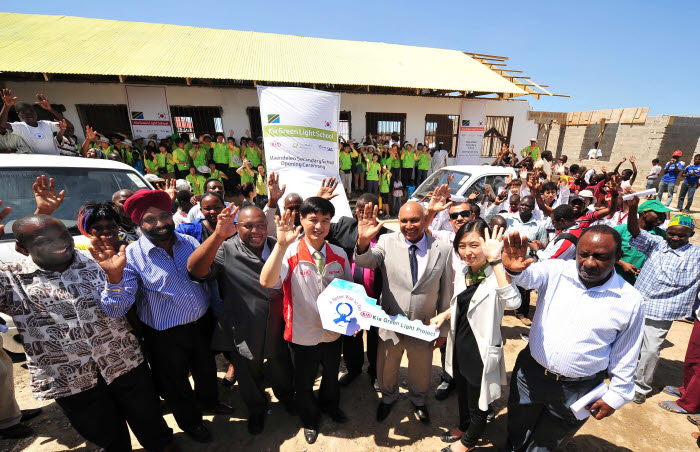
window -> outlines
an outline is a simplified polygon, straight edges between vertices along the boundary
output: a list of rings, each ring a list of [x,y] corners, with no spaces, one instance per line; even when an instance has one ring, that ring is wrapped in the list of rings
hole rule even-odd
[[[507,116],[487,116],[484,137],[482,147],[482,157],[495,157],[501,149],[502,144],[510,145],[510,141],[513,123],[513,117]]]
[[[471,187],[467,189],[467,190],[464,194],[465,197],[469,195],[472,191],[477,191],[479,194],[479,201],[484,193],[486,185],[490,185],[494,193],[498,194],[501,189],[505,186],[506,180],[506,176],[502,175],[490,175],[488,176],[483,176],[473,183]]]
[[[261,120],[260,111],[259,107],[249,107],[246,109],[249,119],[251,138],[256,139],[263,136]]]
[[[114,105],[98,105],[78,104],[76,106],[83,131],[85,126],[89,125],[96,131],[106,136],[116,133],[121,133],[131,137],[131,128],[127,106],[118,104]],[[80,128],[76,124],[76,129]]]
[[[373,138],[379,142],[394,140],[403,143],[405,140],[405,133],[406,113],[372,113],[368,112],[366,115],[366,134],[372,134]]]
[[[191,139],[197,138],[203,134],[207,133],[213,135],[218,132],[224,133],[222,122],[221,106],[171,106],[170,109],[173,120],[175,130],[178,134],[183,133],[188,133]]]
[[[457,194],[465,183],[472,176],[468,173],[459,171],[440,169],[429,176],[423,184],[416,190],[412,196],[412,200],[420,200],[441,185],[448,183],[448,177],[453,176],[449,186],[451,194]]]
[[[456,154],[457,141],[459,126],[459,115],[448,115],[426,114],[425,136],[424,143],[431,149],[435,149],[438,143],[443,142],[444,146],[443,149],[447,150],[451,156]]]
[[[351,139],[351,112],[347,111],[341,111],[339,118],[339,136],[343,138],[346,142]]]

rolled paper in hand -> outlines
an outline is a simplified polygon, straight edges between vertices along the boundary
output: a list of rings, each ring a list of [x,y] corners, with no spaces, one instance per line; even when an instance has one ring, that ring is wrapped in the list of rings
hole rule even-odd
[[[636,197],[641,198],[645,196],[649,196],[656,195],[657,191],[654,189],[647,189],[649,190],[645,190],[638,192],[625,195],[622,196],[622,200],[625,201],[629,200],[636,196]]]

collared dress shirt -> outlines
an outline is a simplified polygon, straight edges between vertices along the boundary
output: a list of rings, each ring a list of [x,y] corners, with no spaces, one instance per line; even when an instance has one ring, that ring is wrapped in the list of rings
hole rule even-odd
[[[417,270],[416,281],[420,280],[427,267],[428,257],[427,253],[428,249],[426,234],[424,233],[422,237],[419,241],[415,243],[411,242],[404,237],[405,242],[409,248],[413,245],[417,246],[416,252],[417,266]]]
[[[453,245],[456,234],[454,230],[449,231],[435,230],[431,230],[431,235],[437,239],[445,243],[449,244],[452,249],[452,258],[453,278],[456,279],[456,275],[459,275],[462,269],[466,264],[457,251],[454,250]]]
[[[675,250],[669,247],[667,242],[663,237],[641,230],[638,236],[629,240],[629,245],[643,253],[647,256],[634,286],[644,297],[646,301],[646,317],[655,320],[675,320],[690,316],[692,308],[700,288],[700,247],[689,244]]]
[[[524,288],[538,290],[538,303],[529,338],[529,345],[533,358],[543,367],[554,373],[572,378],[589,376],[607,369],[610,379],[609,388],[602,398],[612,408],[617,409],[634,398],[634,374],[643,336],[644,314],[644,300],[640,293],[615,273],[602,285],[588,289],[580,282],[575,260],[563,262],[555,259],[533,264],[520,274],[513,275],[512,279],[515,284]]]
[[[136,303],[139,318],[150,327],[160,331],[176,326],[194,322],[204,315],[210,306],[211,297],[218,297],[218,292],[209,280],[195,281],[191,280],[187,271],[187,260],[199,244],[194,238],[176,233],[172,259],[165,250],[156,246],[144,235],[126,248],[127,261],[122,280],[116,284],[107,283],[102,293],[102,306],[106,314],[112,317],[122,316],[128,311],[132,304]]]
[[[62,273],[43,270],[34,263],[30,256],[9,265],[0,265],[0,310],[12,316],[16,326],[23,339],[28,368],[31,375],[31,388],[35,399],[46,400],[68,396],[94,388],[98,382],[98,374],[108,384],[140,365],[144,361],[138,341],[130,331],[128,324],[123,317],[113,318],[106,316],[100,306],[100,292],[106,282],[104,272],[92,259],[76,251],[72,264]]]

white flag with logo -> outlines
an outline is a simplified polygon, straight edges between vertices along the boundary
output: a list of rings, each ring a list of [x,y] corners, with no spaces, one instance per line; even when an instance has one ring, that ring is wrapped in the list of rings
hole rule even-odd
[[[280,186],[286,185],[286,194],[294,192],[300,194],[304,199],[315,196],[324,178],[334,177],[338,179],[337,196],[331,200],[335,207],[336,219],[340,216],[351,216],[350,208],[339,175],[338,125],[339,121],[340,94],[304,88],[286,87],[258,87],[258,92],[267,168],[267,173],[278,172]]]

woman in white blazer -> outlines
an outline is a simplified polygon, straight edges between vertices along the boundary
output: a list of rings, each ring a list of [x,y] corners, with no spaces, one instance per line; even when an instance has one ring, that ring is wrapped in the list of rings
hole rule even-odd
[[[451,321],[451,329],[448,335],[445,368],[455,379],[458,393],[459,411],[459,427],[442,435],[441,440],[455,444],[444,448],[442,452],[460,452],[473,450],[485,429],[488,405],[501,396],[501,386],[507,384],[500,326],[505,310],[517,309],[521,302],[519,292],[506,273],[500,259],[503,246],[503,229],[495,226],[492,235],[485,221],[478,219],[464,224],[456,234],[453,246],[466,263],[461,273],[455,276],[454,294],[450,308],[430,321],[438,327],[446,321]]]

